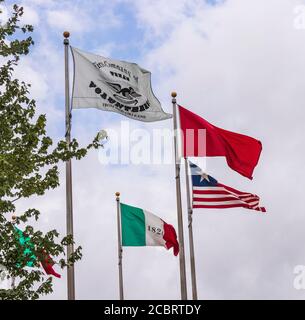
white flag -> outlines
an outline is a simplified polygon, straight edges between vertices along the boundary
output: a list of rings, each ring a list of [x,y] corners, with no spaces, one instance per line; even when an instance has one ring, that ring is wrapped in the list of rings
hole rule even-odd
[[[143,69],[136,64],[107,58],[93,54],[84,52],[78,49],[71,47],[74,59],[74,83],[72,103],[72,108],[97,108],[106,111],[110,111],[119,113],[136,120],[148,122],[157,121],[171,118],[173,116],[164,112],[159,101],[152,92],[151,85],[151,73]]]

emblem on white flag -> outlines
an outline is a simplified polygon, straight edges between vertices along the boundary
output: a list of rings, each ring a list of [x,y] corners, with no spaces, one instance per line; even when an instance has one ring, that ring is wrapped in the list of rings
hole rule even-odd
[[[152,92],[151,83],[151,73],[136,64],[107,58],[95,54],[87,53],[75,48],[71,47],[74,60],[74,82],[72,102],[72,108],[95,108],[106,111],[110,111],[119,113],[133,119],[146,122],[150,122],[168,119],[173,116],[164,112],[159,101]]]

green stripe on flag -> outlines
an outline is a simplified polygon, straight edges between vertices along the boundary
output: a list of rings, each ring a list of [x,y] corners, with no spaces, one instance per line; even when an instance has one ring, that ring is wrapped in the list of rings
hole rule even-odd
[[[139,208],[130,206],[122,203],[120,205],[121,211],[121,215],[122,237],[122,246],[146,246],[145,217],[143,210]]]

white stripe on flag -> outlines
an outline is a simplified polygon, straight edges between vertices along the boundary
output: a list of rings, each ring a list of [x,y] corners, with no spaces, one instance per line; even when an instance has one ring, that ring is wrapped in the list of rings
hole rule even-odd
[[[196,205],[201,205],[210,206],[227,205],[234,205],[236,204],[249,205],[248,203],[238,200],[232,200],[234,201],[230,201],[214,202],[197,201],[194,201],[193,204]]]
[[[233,195],[223,194],[194,194],[193,198],[230,198],[234,197]]]
[[[221,187],[198,187],[194,186],[193,189],[195,191],[228,191],[225,188]]]

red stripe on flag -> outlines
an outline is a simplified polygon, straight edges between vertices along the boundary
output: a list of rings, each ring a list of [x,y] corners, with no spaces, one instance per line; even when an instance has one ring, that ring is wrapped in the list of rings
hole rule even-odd
[[[215,209],[221,209],[234,208],[241,207],[249,209],[254,209],[252,210],[259,211],[265,213],[266,211],[267,210],[263,207],[254,208],[250,207],[245,204],[243,206],[243,204],[225,205],[215,205],[211,206],[207,205],[201,205],[195,204],[197,205],[193,205],[193,208],[198,208]]]

